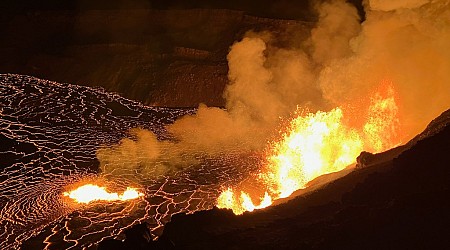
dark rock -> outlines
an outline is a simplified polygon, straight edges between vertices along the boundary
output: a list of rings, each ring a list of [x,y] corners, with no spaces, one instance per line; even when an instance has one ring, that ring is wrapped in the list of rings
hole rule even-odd
[[[122,241],[113,239],[106,239],[108,240],[104,240],[98,245],[97,250],[121,250],[125,249],[125,247]]]
[[[174,249],[174,243],[164,235],[159,237],[158,241],[153,241],[150,230],[145,222],[140,224],[135,225],[125,231],[125,240],[123,241],[112,239],[107,239],[100,242],[97,249],[100,250],[113,250],[117,249],[124,250],[169,250]]]
[[[125,234],[126,238],[124,242],[124,247],[127,249],[147,249],[149,245],[152,241],[152,239],[150,231],[145,223],[144,223],[133,226],[129,229],[125,231]]]
[[[358,156],[356,160],[357,164],[356,163],[356,168],[363,168],[368,166],[373,160],[375,158],[373,153],[368,152],[365,151],[361,152],[359,156]]]

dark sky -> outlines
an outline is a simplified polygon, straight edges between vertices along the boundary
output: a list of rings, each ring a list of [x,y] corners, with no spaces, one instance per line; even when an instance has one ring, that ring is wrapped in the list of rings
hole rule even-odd
[[[312,2],[318,2],[313,0],[227,0],[223,1],[203,0],[0,0],[0,7],[3,11],[14,12],[19,12],[33,10],[71,10],[75,11],[89,9],[141,9],[145,8],[156,9],[185,9],[198,8],[227,9],[240,10],[252,15],[264,17],[288,19],[309,19],[312,17],[311,8]],[[349,0],[360,6],[362,0]]]

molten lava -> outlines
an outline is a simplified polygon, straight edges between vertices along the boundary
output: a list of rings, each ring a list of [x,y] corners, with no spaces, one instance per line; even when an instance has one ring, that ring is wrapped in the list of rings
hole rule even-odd
[[[69,192],[64,192],[63,195],[68,197],[74,200],[79,203],[88,203],[94,201],[123,201],[135,199],[144,195],[133,188],[128,187],[124,193],[120,195],[117,193],[110,193],[106,191],[106,188],[91,184],[87,184],[76,189]]]
[[[399,122],[397,118],[398,110],[394,95],[393,87],[388,87],[386,93],[376,93],[370,100],[362,128],[351,127],[344,122],[344,111],[340,108],[336,108],[328,112],[319,111],[315,113],[308,113],[304,115],[297,111],[296,116],[291,122],[281,140],[273,143],[267,153],[265,166],[255,179],[258,184],[262,183],[265,190],[260,190],[259,205],[254,205],[250,194],[242,190],[238,191],[229,188],[222,192],[217,201],[217,207],[232,209],[235,214],[241,214],[246,211],[264,208],[271,205],[273,200],[290,196],[294,191],[305,188],[308,182],[321,175],[342,170],[354,162],[362,150],[370,150],[375,153],[399,144],[397,134]]]

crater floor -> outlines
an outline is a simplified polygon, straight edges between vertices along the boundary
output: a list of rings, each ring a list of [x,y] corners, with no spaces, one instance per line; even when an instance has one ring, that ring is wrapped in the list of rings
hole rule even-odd
[[[96,202],[81,206],[67,200],[62,194],[67,186],[82,181],[99,178],[99,163],[94,152],[102,145],[111,145],[128,136],[127,131],[132,128],[141,127],[153,131],[161,140],[167,137],[164,126],[171,123],[179,116],[195,113],[195,109],[178,109],[149,107],[98,88],[92,88],[60,83],[20,75],[2,74],[0,81],[0,249],[15,249],[19,247],[26,249],[69,249],[94,248],[102,239],[123,237],[123,230],[144,221],[151,225],[153,235],[160,235],[164,225],[173,214],[184,212],[190,213],[212,208],[221,188],[243,180],[248,172],[254,171],[257,167],[258,157],[241,157],[238,152],[225,155],[214,159],[202,157],[197,165],[189,166],[178,172],[154,177],[141,177],[136,185],[145,192],[145,197],[133,201],[108,203]],[[118,187],[129,185],[130,181],[126,178],[121,179],[102,176],[111,185]]]

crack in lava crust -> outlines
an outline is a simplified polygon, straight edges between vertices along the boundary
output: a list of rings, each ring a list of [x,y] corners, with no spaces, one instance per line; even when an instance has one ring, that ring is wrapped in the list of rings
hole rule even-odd
[[[62,84],[26,76],[3,74],[0,79],[0,249],[34,248],[63,249],[78,249],[94,246],[103,239],[111,237],[122,238],[124,229],[144,221],[149,224],[154,235],[159,235],[162,231],[163,225],[170,220],[171,215],[182,212],[191,213],[200,210],[213,208],[222,186],[233,186],[247,177],[246,173],[254,172],[259,168],[260,156],[241,157],[238,152],[212,159],[204,158],[199,165],[193,166],[174,174],[140,181],[139,186],[144,194],[144,198],[128,201],[106,202],[93,202],[86,205],[74,206],[65,200],[63,194],[67,186],[98,178],[98,162],[94,153],[101,145],[116,143],[125,136],[130,128],[140,127],[152,130],[160,139],[167,138],[163,125],[171,123],[179,116],[195,112],[195,109],[176,109],[149,107],[107,92],[103,90],[67,84]],[[102,176],[120,190],[125,190],[129,184],[126,180]]]

